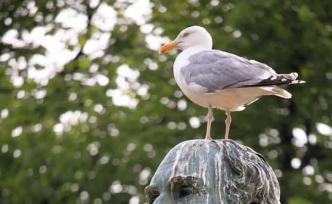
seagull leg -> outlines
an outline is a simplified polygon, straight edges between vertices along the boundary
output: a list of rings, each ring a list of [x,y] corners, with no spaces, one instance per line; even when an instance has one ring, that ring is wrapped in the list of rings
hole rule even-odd
[[[227,139],[228,139],[230,126],[231,124],[232,119],[231,118],[230,111],[226,111],[226,117],[225,124],[226,126],[225,130],[225,134],[224,138]]]
[[[211,106],[210,105],[208,109],[207,120],[207,126],[205,139],[207,139],[212,140],[211,133],[211,125],[214,119],[213,115],[213,111]]]

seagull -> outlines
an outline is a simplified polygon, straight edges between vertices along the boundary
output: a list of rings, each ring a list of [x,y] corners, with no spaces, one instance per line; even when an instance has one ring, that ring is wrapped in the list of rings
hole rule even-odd
[[[187,97],[194,103],[208,109],[207,118],[207,125],[205,139],[212,139],[211,134],[211,125],[214,119],[212,109],[220,109],[226,112],[225,129],[224,139],[228,139],[231,122],[231,112],[244,110],[246,106],[251,104],[263,96],[272,95],[287,99],[292,97],[291,93],[278,86],[284,85],[304,83],[304,81],[296,80],[299,75],[295,72],[287,74],[278,74],[269,66],[257,61],[244,58],[228,52],[212,49],[212,38],[208,31],[204,28],[199,26],[190,26],[181,31],[173,41],[163,44],[159,50],[159,54],[164,54],[178,48],[183,51],[177,56],[173,66],[173,71],[174,77],[179,87],[186,97]]]

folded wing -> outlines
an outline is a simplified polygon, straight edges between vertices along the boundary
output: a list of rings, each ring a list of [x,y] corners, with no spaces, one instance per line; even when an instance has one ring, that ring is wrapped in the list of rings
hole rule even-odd
[[[230,53],[214,50],[202,51],[193,55],[189,59],[189,64],[181,68],[181,73],[187,84],[191,84],[198,85],[205,88],[209,92],[213,92],[224,89],[229,88],[256,87],[254,86],[269,86],[285,84],[291,84],[296,79],[297,75],[296,73],[279,75],[270,67],[262,63],[253,60],[249,60]]]

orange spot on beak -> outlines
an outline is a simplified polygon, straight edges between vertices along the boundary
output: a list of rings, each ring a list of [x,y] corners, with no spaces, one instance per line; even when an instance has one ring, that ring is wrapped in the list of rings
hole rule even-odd
[[[160,54],[164,54],[170,52],[172,50],[176,49],[177,47],[177,43],[175,42],[171,42],[164,44],[159,48],[159,52]]]

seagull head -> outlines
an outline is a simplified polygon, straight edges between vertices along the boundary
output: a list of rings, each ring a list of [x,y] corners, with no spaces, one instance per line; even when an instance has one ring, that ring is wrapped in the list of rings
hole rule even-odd
[[[205,28],[198,26],[190,26],[181,31],[176,38],[172,41],[168,43],[164,44],[160,47],[159,52],[162,54],[164,54],[171,51],[172,50],[177,49],[184,50],[190,48],[195,47],[203,49],[212,49],[212,38],[211,36]]]

